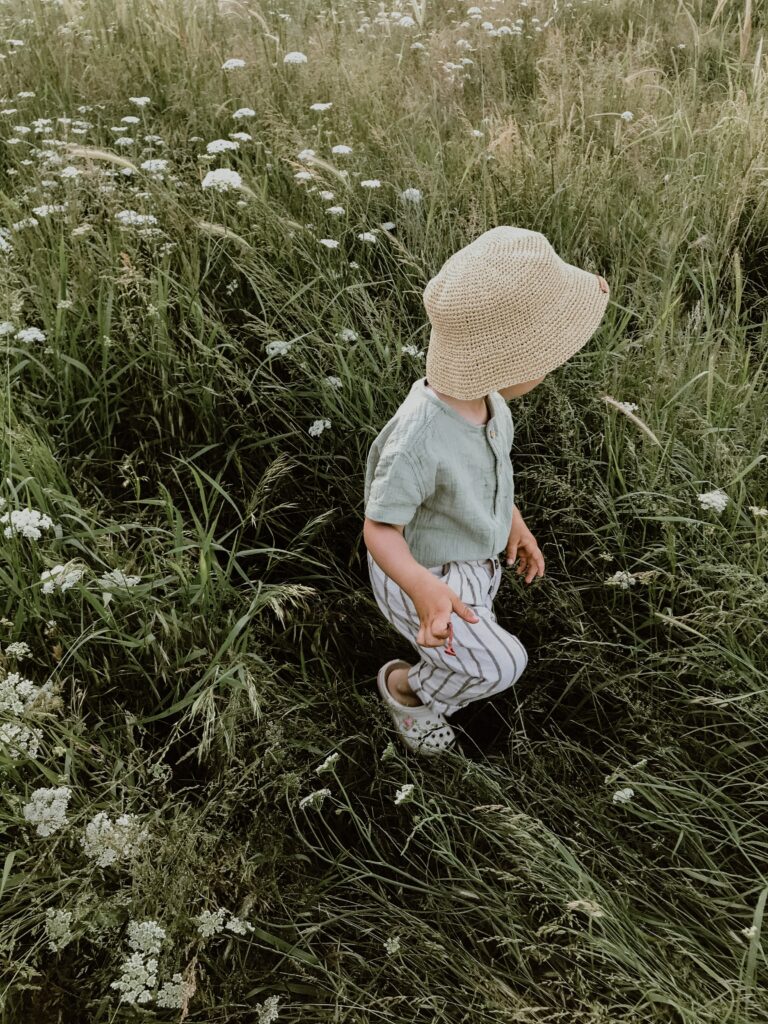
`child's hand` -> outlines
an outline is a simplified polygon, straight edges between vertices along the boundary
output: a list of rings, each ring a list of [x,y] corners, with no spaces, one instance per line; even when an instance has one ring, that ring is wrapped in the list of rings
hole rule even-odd
[[[411,596],[420,620],[420,628],[416,638],[418,645],[426,647],[441,647],[448,638],[451,616],[454,612],[471,624],[480,621],[473,609],[462,601],[451,587],[434,577],[419,586],[418,590]]]
[[[530,584],[535,577],[544,575],[544,558],[535,539],[524,523],[518,509],[515,507],[513,522],[506,548],[506,565],[511,566],[519,555],[519,564],[516,571],[518,575],[525,573],[525,583]]]

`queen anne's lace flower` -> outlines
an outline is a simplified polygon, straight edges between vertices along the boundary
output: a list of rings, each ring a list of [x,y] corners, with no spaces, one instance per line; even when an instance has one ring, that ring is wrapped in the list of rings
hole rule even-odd
[[[69,569],[61,564],[57,564],[52,569],[43,571],[40,578],[43,582],[42,589],[42,593],[51,594],[57,587],[62,591],[66,591],[76,584],[84,574],[85,569],[74,567]]]
[[[215,911],[204,910],[194,919],[198,925],[198,932],[202,937],[207,938],[222,931],[226,928],[237,934],[244,934],[254,930],[254,926],[250,923],[233,914],[225,908],[219,908]]]
[[[613,803],[627,803],[634,795],[634,790],[630,787],[618,790],[614,793],[612,799]]]
[[[195,991],[195,987],[192,982],[184,981],[182,974],[178,972],[173,975],[171,981],[164,982],[157,994],[156,1005],[163,1008],[181,1008],[191,997]]]
[[[325,798],[331,794],[330,788],[323,788],[312,793],[300,800],[299,805],[300,809],[305,809],[309,807],[317,807],[321,806]]]
[[[60,952],[74,937],[71,931],[72,910],[47,908],[46,912],[45,929],[46,935],[50,941],[46,944],[52,952]]]
[[[41,692],[42,688],[38,686],[31,680],[21,676],[19,672],[9,672],[0,681],[0,712],[8,712],[18,715],[23,715]],[[46,689],[50,689],[52,684],[47,684]]]
[[[103,573],[101,579],[102,588],[107,590],[122,589],[130,588],[137,585],[141,582],[141,577],[134,575],[126,575],[121,569],[115,569]]]
[[[30,758],[36,758],[43,735],[42,730],[11,722],[0,723],[0,746],[13,760],[20,760],[25,755]]]
[[[141,214],[136,211],[129,209],[117,212],[114,219],[124,226],[144,226],[157,224],[157,218],[151,214]]]
[[[66,786],[55,788],[39,788],[33,791],[31,801],[24,805],[23,812],[25,819],[36,826],[36,833],[41,836],[48,836],[67,825],[66,811],[68,802],[71,796],[71,789]]]
[[[409,802],[413,799],[413,795],[415,787],[414,784],[405,784],[399,788],[394,799],[394,804],[399,804]]]
[[[140,826],[140,818],[131,814],[124,814],[118,817],[113,824],[107,812],[103,811],[96,814],[92,820],[85,826],[85,833],[80,840],[87,856],[95,860],[97,865],[101,867],[111,866],[119,860],[131,858],[149,837],[148,831]]]
[[[728,503],[729,499],[728,495],[722,489],[715,489],[698,495],[698,499],[703,509],[712,509],[720,514],[724,510]]]
[[[31,650],[26,641],[18,641],[7,644],[4,653],[7,657],[12,657],[18,660],[20,660],[31,655]]]
[[[613,576],[606,579],[605,582],[607,585],[618,586],[624,589],[629,589],[630,586],[635,585],[636,581],[635,577],[630,573],[619,569]]]
[[[227,168],[219,168],[210,171],[206,174],[201,184],[201,188],[214,188],[219,191],[225,192],[231,189],[238,189],[242,184],[242,179],[237,171]]]
[[[15,533],[30,539],[39,540],[42,535],[41,530],[50,528],[53,524],[49,516],[36,510],[28,509],[11,510],[0,515],[0,523],[8,523],[4,530],[4,536],[10,539]]]

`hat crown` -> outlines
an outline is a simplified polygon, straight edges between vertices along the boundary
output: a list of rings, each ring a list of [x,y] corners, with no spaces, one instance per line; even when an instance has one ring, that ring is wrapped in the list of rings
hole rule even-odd
[[[519,324],[521,314],[535,317],[540,309],[543,315],[553,295],[563,287],[563,263],[549,242],[541,233],[511,226],[500,226],[487,231],[448,258],[436,275],[429,280],[423,292],[423,302],[431,323],[445,333],[483,330],[491,317],[496,327],[500,319],[508,320],[510,330]]]

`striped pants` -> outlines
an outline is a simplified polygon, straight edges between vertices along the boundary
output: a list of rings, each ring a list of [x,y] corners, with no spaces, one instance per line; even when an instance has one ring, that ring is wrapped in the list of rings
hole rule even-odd
[[[444,647],[427,647],[419,645],[416,640],[420,627],[419,617],[411,598],[378,566],[368,550],[367,559],[373,593],[380,610],[395,629],[409,640],[419,655],[419,661],[409,669],[408,681],[413,692],[436,713],[450,714],[474,701],[500,693],[513,685],[524,671],[528,661],[527,651],[517,637],[499,626],[492,605],[501,583],[502,567],[499,558],[447,562],[427,570],[446,583],[464,603],[472,607],[480,620],[475,623],[468,622],[455,613],[451,614],[455,655],[446,655]]]

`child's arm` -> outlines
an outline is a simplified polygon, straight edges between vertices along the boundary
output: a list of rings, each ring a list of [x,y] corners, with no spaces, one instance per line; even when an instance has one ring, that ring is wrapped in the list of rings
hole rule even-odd
[[[425,584],[429,585],[435,578],[427,569],[414,559],[403,536],[404,526],[380,522],[364,517],[363,539],[374,560],[386,575],[397,583],[416,603],[416,596]]]

